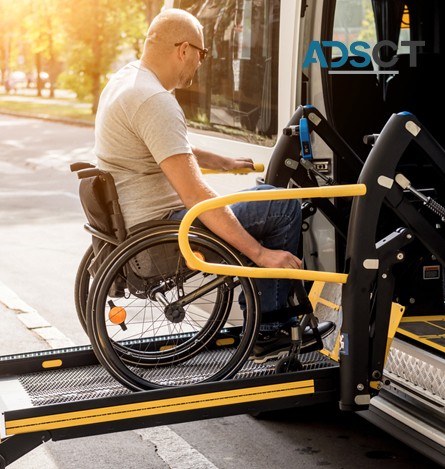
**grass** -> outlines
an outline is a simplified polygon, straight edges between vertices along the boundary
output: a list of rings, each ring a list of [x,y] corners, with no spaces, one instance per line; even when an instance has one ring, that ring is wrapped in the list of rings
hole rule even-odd
[[[36,100],[22,96],[16,97],[19,99],[14,101],[15,95],[0,95],[0,113],[3,111],[13,113],[19,115],[41,117],[69,119],[94,123],[95,116],[91,112],[91,106],[79,105],[78,101],[63,100],[43,98]]]

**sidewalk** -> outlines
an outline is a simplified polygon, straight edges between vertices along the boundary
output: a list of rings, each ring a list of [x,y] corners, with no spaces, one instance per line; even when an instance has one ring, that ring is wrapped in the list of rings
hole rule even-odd
[[[43,319],[38,312],[22,301],[2,283],[0,278],[0,356],[18,354],[72,345],[70,341]],[[45,97],[35,97],[35,90],[20,89],[17,93],[4,94],[4,87],[0,86],[0,114],[25,118],[42,119],[54,122],[79,126],[94,126],[94,122],[78,119],[73,119],[61,116],[53,116],[44,113],[28,112],[17,112],[1,108],[1,102],[12,102],[31,103],[44,105],[69,106],[76,108],[87,108],[91,105],[87,103],[79,103],[74,101],[74,94],[63,90],[56,90],[56,98],[51,100]],[[43,92],[48,95],[48,89]]]
[[[49,345],[41,338],[40,338],[27,328],[23,322],[19,320],[18,313],[10,309],[0,302],[0,356],[10,355],[43,350],[50,349]]]
[[[16,294],[0,281],[0,356],[25,353],[56,348],[62,348],[74,345],[74,343],[67,338],[57,329],[50,324],[33,308],[19,298]]]

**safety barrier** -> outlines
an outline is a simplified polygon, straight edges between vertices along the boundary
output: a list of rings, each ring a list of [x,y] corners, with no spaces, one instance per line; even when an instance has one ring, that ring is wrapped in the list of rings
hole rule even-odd
[[[203,212],[235,203],[240,202],[271,200],[295,199],[361,196],[366,194],[366,186],[362,184],[353,184],[349,185],[343,185],[307,188],[279,189],[264,191],[244,191],[217,197],[200,202],[189,210],[180,224],[178,239],[181,251],[188,264],[192,268],[211,274],[259,278],[280,278],[321,281],[340,283],[345,284],[349,275],[334,272],[318,271],[299,269],[248,267],[225,265],[206,262],[195,255],[190,245],[189,230],[194,220]]]

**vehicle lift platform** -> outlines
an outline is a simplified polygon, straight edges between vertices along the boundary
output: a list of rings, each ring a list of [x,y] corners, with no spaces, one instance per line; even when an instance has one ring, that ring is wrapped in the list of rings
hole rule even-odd
[[[276,374],[274,360],[258,365],[249,360],[232,380],[133,392],[121,385],[97,361],[90,345],[0,357],[1,423],[0,465],[2,469],[41,444],[51,439],[55,441],[161,425],[241,414],[262,412],[338,401],[339,363],[328,349],[301,355],[304,371]],[[372,399],[369,410],[361,412],[365,418],[437,461],[445,461],[445,440],[443,432],[445,421],[445,316],[423,318],[407,318],[398,328],[389,353],[384,373],[384,385],[378,396]],[[171,371],[178,380],[180,372],[176,366]],[[420,350],[415,341],[430,346]]]
[[[442,235],[404,198],[404,191],[394,183],[395,168],[405,148],[413,141],[424,147],[441,174],[445,174],[444,151],[412,115],[402,113],[392,116],[382,131],[360,174],[359,183],[365,186],[366,194],[353,200],[349,223],[346,256],[348,274],[339,291],[338,284],[320,282],[318,293],[309,292],[315,315],[323,320],[333,318],[338,326],[329,345],[325,341],[323,350],[300,354],[303,370],[277,373],[273,360],[260,365],[248,360],[232,379],[189,385],[186,377],[195,371],[178,366],[158,368],[173,385],[145,391],[131,391],[122,385],[99,364],[91,347],[83,346],[4,356],[0,357],[0,469],[5,467],[44,442],[224,416],[262,412],[337,401],[341,410],[356,411],[394,436],[445,467],[445,317],[442,311],[436,315],[402,318],[404,307],[393,301],[394,281],[393,265],[403,260],[403,248],[414,238],[420,239],[441,264],[445,266],[445,244]],[[385,202],[407,225],[376,242],[375,235],[381,207]],[[226,351],[222,348],[200,354],[199,358],[213,364]],[[315,109],[309,106],[309,121],[312,127],[324,124]]]
[[[309,352],[303,359],[305,372],[276,374],[273,361],[259,366],[249,360],[232,380],[135,392],[130,391],[115,380],[96,360],[91,347],[85,346],[0,357],[0,378],[2,418],[2,441],[0,445],[0,467],[3,468],[45,441],[69,439],[78,437],[223,416],[288,408],[337,400],[338,364],[329,358],[317,352]],[[178,367],[171,369],[177,379]],[[214,355],[210,353],[207,359],[215,360]]]

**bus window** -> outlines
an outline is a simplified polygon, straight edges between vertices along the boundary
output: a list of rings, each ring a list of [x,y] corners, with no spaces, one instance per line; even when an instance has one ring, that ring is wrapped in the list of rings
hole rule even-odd
[[[203,130],[217,132],[231,138],[272,147],[276,141],[277,127],[278,62],[278,33],[280,0],[181,0],[175,2],[175,7],[183,8],[198,17],[204,28],[205,45],[210,49],[210,53],[197,72],[193,85],[189,89],[176,90],[175,94],[185,113],[190,127]]]
[[[334,23],[333,40],[339,41],[346,45],[349,49],[351,43],[355,41],[366,41],[371,47],[377,43],[374,15],[372,5],[372,0],[337,0],[335,10]],[[337,58],[340,54],[340,50],[333,49],[333,59]]]

